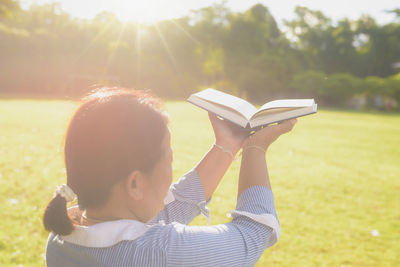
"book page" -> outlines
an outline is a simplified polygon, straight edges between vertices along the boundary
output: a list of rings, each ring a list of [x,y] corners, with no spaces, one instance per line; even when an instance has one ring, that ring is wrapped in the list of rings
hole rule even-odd
[[[282,100],[276,100],[268,102],[259,108],[257,112],[255,113],[253,117],[254,117],[262,113],[265,114],[270,112],[273,113],[278,113],[296,109],[298,108],[307,107],[312,107],[315,103],[314,99],[284,99]]]
[[[239,125],[244,128],[246,127],[248,123],[248,119],[243,116],[244,115],[240,113],[234,109],[208,101],[204,100],[201,98],[195,97],[192,95],[186,100],[189,102],[206,110],[216,114],[221,117]]]
[[[251,117],[257,110],[253,105],[246,101],[238,97],[225,93],[209,88],[199,92],[192,95],[204,100],[228,107],[229,108],[235,110],[240,113],[241,113],[248,121]]]
[[[282,108],[301,107],[312,106],[314,103],[314,99],[285,99],[281,100],[277,100],[271,101],[261,106],[259,110],[265,109],[276,108]]]
[[[258,117],[263,116],[275,114],[284,112],[292,110],[298,109],[298,107],[289,107],[291,108],[286,107],[284,108],[277,108],[261,109],[256,112],[252,117],[252,120]]]
[[[317,111],[317,104],[313,104],[315,105],[303,107],[299,107],[292,109],[288,109],[284,111],[277,113],[267,114],[261,113],[260,116],[253,116],[252,120],[250,122],[250,126],[251,128],[269,124],[289,119],[304,116],[310,114],[316,113]]]

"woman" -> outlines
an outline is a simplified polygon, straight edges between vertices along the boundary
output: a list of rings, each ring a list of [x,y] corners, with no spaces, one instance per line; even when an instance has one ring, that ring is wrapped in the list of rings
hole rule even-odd
[[[57,188],[54,198],[48,205],[43,218],[45,228],[50,231],[46,255],[48,266],[247,266],[254,265],[266,247],[273,245],[279,237],[280,229],[276,214],[265,161],[265,152],[269,145],[282,134],[291,130],[296,121],[292,120],[265,128],[248,137],[235,127],[213,115],[209,115],[215,134],[215,144],[194,168],[172,185],[172,154],[167,116],[161,109],[157,99],[143,92],[135,91],[103,89],[87,97],[75,113],[68,127],[65,144],[65,161],[67,173],[67,184]],[[196,227],[186,225],[201,213],[208,216],[206,205],[237,152],[242,148],[242,160],[239,178],[237,208],[232,213],[232,221],[221,225]],[[75,193],[79,204],[67,210],[66,203],[74,199]]]

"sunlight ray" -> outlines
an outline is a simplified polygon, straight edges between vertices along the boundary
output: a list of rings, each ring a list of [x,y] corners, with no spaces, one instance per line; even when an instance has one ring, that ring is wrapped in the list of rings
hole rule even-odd
[[[125,30],[127,23],[125,22],[126,23],[122,23],[121,29],[118,35],[116,43],[116,47],[112,48],[112,50],[107,59],[105,66],[104,65],[103,75],[107,75],[108,74],[108,70],[111,63],[115,55],[115,51],[117,50],[121,40],[121,38]]]
[[[110,27],[111,26],[111,22],[109,22],[101,29],[89,43],[76,58],[74,64],[74,65],[78,64],[80,59],[84,56],[95,43]]]
[[[141,25],[138,21],[137,23],[136,40],[135,39],[136,45],[135,49],[136,49],[137,62],[136,79],[137,87],[139,87],[141,83],[141,34],[142,28],[141,30]]]
[[[163,35],[160,29],[159,28],[157,23],[154,25],[159,36],[168,55],[171,61],[176,72],[176,73],[181,74],[178,68],[177,62],[174,57]]]
[[[195,43],[197,44],[201,44],[200,41],[199,41],[195,38],[188,32],[178,23],[173,19],[171,19],[167,20],[171,22],[180,30],[191,40]]]

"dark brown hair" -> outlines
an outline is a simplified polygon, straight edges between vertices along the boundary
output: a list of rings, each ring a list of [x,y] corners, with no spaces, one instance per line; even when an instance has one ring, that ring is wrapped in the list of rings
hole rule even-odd
[[[125,178],[134,170],[139,170],[145,172],[151,171],[162,155],[162,141],[167,129],[167,117],[161,107],[159,100],[146,92],[122,89],[100,89],[86,97],[73,116],[67,130],[65,144],[65,161],[68,186],[74,191],[78,198],[78,204],[80,209],[100,207],[108,200],[111,186],[121,179]],[[57,196],[48,204],[43,217],[44,228],[57,234],[66,235],[70,234],[74,228],[66,208],[66,202],[64,198]]]

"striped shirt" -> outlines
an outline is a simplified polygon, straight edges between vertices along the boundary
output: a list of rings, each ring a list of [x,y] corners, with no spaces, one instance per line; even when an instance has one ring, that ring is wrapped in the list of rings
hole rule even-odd
[[[200,212],[209,217],[209,212],[206,206],[205,194],[197,173],[194,169],[171,185],[170,190],[174,198],[158,215],[154,220],[147,224],[132,220],[122,220],[106,222],[87,227],[80,226],[68,236],[61,236],[50,233],[47,244],[46,259],[48,266],[212,266],[253,266],[267,247],[272,246],[278,239],[281,232],[274,205],[273,195],[270,189],[260,186],[250,187],[241,194],[237,203],[236,210],[232,211],[232,221],[225,224],[209,226],[187,226]]]

